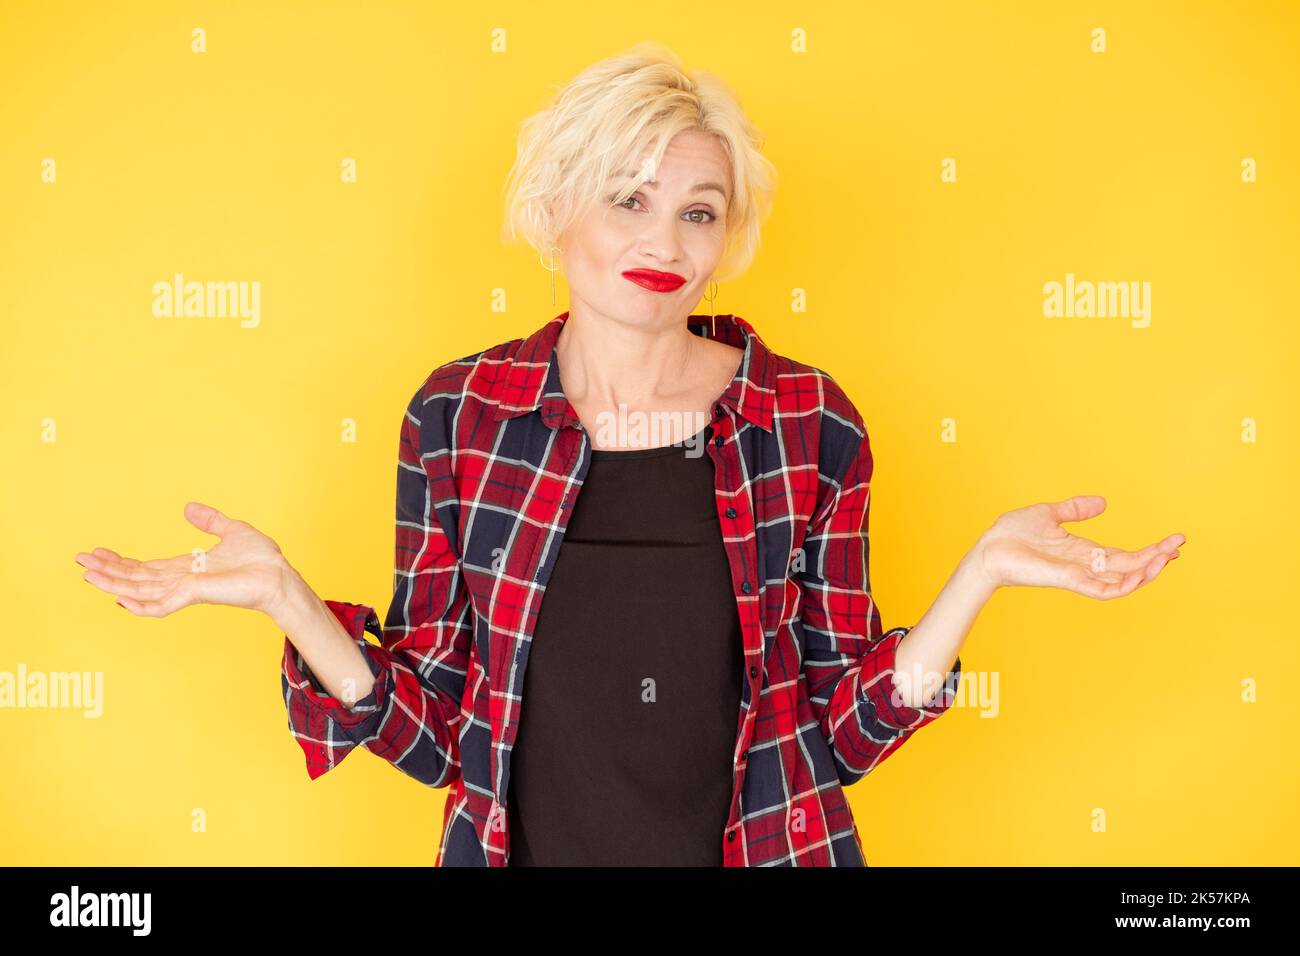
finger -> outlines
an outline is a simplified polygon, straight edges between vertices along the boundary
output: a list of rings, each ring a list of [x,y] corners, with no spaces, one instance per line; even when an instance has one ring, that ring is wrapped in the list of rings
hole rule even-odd
[[[86,567],[95,566],[100,562],[107,560],[122,560],[115,553],[105,548],[96,548],[88,552],[77,552],[74,559],[78,564]]]
[[[1062,586],[1077,593],[1087,596],[1100,599],[1102,595],[1102,589],[1108,583],[1098,575],[1090,572],[1082,566],[1075,565],[1066,570]]]
[[[1099,495],[1081,495],[1065,499],[1061,501],[1048,503],[1051,510],[1052,517],[1057,523],[1083,521],[1096,516],[1104,511],[1107,504],[1105,498]]]
[[[91,555],[117,561],[129,565],[138,565],[143,563],[135,559],[123,556],[110,549],[103,547],[94,548]]]
[[[1109,582],[1102,585],[1099,589],[1098,597],[1102,600],[1109,600],[1127,595],[1141,585],[1143,578],[1143,570],[1136,570],[1123,575],[1117,582]]]
[[[116,577],[91,569],[85,572],[83,579],[102,590],[118,596],[126,596],[141,600],[155,600],[168,591],[172,585],[161,582],[150,581],[146,582],[136,582]]]
[[[234,521],[215,508],[198,502],[191,501],[186,504],[184,511],[186,519],[203,531],[221,537],[228,533]]]
[[[1095,599],[1104,600],[1122,593],[1127,593],[1126,588],[1131,577],[1120,574],[1112,570],[1096,572],[1075,564],[1071,569],[1066,586],[1076,592]]]
[[[1177,554],[1177,542],[1182,536],[1173,535],[1161,541],[1148,546],[1138,551],[1128,551],[1117,548],[1105,548],[1105,569],[1126,572],[1146,568],[1158,554]]]
[[[1117,587],[1102,589],[1104,599],[1124,596],[1147,584],[1154,579],[1168,562],[1174,558],[1166,553],[1160,553],[1147,564],[1132,571],[1125,575],[1121,584]]]
[[[120,555],[110,549],[101,547],[91,552],[92,556],[104,557],[120,562],[129,566],[163,570],[188,570],[193,559],[193,553],[175,556],[170,558],[152,559],[144,561]]]
[[[163,617],[192,603],[189,598],[189,592],[182,585],[161,599],[154,601],[141,601],[125,596],[118,601],[125,608],[138,616],[153,617]]]
[[[90,556],[78,561],[82,566],[110,577],[126,580],[144,581],[148,580],[161,581],[175,576],[166,574],[163,570],[151,568],[138,562],[134,565],[123,564],[116,561],[96,556]]]
[[[1144,555],[1148,560],[1159,553],[1170,554],[1180,548],[1186,541],[1186,536],[1176,533],[1168,536],[1163,539],[1148,546],[1134,553],[1140,555]]]
[[[1154,580],[1169,562],[1173,560],[1177,553],[1162,553],[1157,555],[1146,568],[1142,583],[1144,585]]]
[[[1105,548],[1104,570],[1117,572],[1125,574],[1145,567],[1154,553],[1140,552],[1130,552],[1115,548]]]
[[[193,558],[190,554],[161,559],[154,559],[143,561],[121,555],[111,549],[98,547],[89,552],[78,552],[74,559],[84,567],[92,567],[107,573],[117,564],[127,568],[138,568],[164,571],[169,570],[189,571]]]
[[[1080,565],[1072,565],[1068,577],[1067,587],[1081,594],[1101,600],[1108,600],[1129,594],[1143,583],[1146,572],[1146,568],[1140,568],[1124,573],[1119,572],[1113,568],[1098,572]]]

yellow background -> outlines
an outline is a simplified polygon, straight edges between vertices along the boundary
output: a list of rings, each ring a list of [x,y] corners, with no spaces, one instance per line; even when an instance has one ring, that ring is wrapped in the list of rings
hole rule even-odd
[[[747,317],[774,350],[830,371],[863,411],[875,450],[872,581],[887,627],[916,622],[979,532],[1007,509],[1076,494],[1105,494],[1109,510],[1072,531],[1130,549],[1182,531],[1183,555],[1153,584],[1115,602],[1026,587],[996,593],[961,651],[965,671],[999,675],[999,716],[959,706],[849,791],[870,864],[1298,864],[1295,559],[1297,477],[1298,5],[1294,3],[1045,4],[673,3],[608,4],[138,3],[110,12],[88,4],[6,0],[0,10],[0,284],[4,473],[0,669],[103,671],[106,713],[0,709],[0,864],[432,864],[445,800],[362,749],[314,783],[287,728],[278,672],[283,637],[266,617],[205,605],[159,620],[132,617],[82,577],[72,555],[102,545],[145,559],[216,544],[183,520],[186,500],[206,501],[270,533],[322,596],[388,606],[398,425],[407,399],[436,365],[531,331],[562,310],[534,251],[500,242],[500,195],[519,122],[580,69],[641,39],[657,39],[728,81],[762,131],[782,177],[761,253],[749,275],[720,286],[717,310]],[[153,318],[151,284],[179,272],[191,279],[261,281],[261,321]],[[1044,318],[1042,286],[1070,272],[1080,279],[1152,282],[1152,322]],[[340,182],[342,158],[357,158],[359,182]],[[1241,182],[1242,157],[1257,159],[1258,183]],[[958,182],[940,183],[942,158],[957,160]],[[191,53],[192,28],[206,29],[208,52]],[[342,419],[358,421],[357,443],[340,441]],[[57,183],[40,182],[44,158],[57,161]],[[793,289],[807,290],[808,312],[791,311]],[[1089,49],[1096,26],[1107,30],[1107,52]],[[806,30],[807,53],[791,52],[792,30]],[[1242,443],[1245,418],[1258,422],[1258,442]],[[1244,679],[1258,683],[1258,702],[1241,701]],[[57,442],[40,441],[45,418],[57,422]],[[956,420],[958,442],[941,441],[945,418]],[[206,832],[191,832],[193,809],[206,811]],[[505,30],[507,51],[492,52],[492,30]]]

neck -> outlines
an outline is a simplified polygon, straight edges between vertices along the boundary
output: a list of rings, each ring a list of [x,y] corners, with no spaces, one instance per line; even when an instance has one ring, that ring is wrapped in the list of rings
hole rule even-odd
[[[706,372],[701,351],[702,339],[688,330],[685,315],[667,320],[641,323],[629,322],[605,316],[574,302],[556,343],[563,387],[569,400],[613,409],[622,404],[632,408],[651,406],[658,397],[680,393]]]

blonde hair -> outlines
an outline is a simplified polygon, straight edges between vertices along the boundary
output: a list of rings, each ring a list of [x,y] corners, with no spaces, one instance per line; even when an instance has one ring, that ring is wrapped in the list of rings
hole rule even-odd
[[[559,235],[601,199],[610,181],[626,170],[641,167],[639,156],[653,149],[652,169],[658,168],[671,138],[682,130],[698,130],[716,135],[724,147],[732,174],[726,213],[726,239],[717,272],[724,279],[743,273],[752,262],[760,242],[760,227],[770,212],[776,177],[775,166],[759,151],[764,141],[742,110],[737,98],[721,80],[706,71],[685,72],[677,55],[654,41],[644,41],[617,55],[590,65],[561,89],[549,105],[520,124],[516,159],[504,188],[506,220],[502,235],[513,242],[521,237],[545,256],[553,252]],[[624,202],[641,184],[637,177],[623,186],[614,203]]]

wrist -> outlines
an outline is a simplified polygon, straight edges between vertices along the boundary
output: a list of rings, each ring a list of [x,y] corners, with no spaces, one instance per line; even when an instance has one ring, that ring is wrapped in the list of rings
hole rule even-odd
[[[980,598],[982,602],[988,600],[997,589],[1003,586],[1001,579],[989,562],[988,557],[989,536],[986,531],[959,562],[958,574]]]
[[[290,634],[300,632],[303,627],[303,623],[319,610],[320,601],[298,572],[286,562],[280,570],[280,582],[275,596],[264,611],[276,624],[281,631]]]

